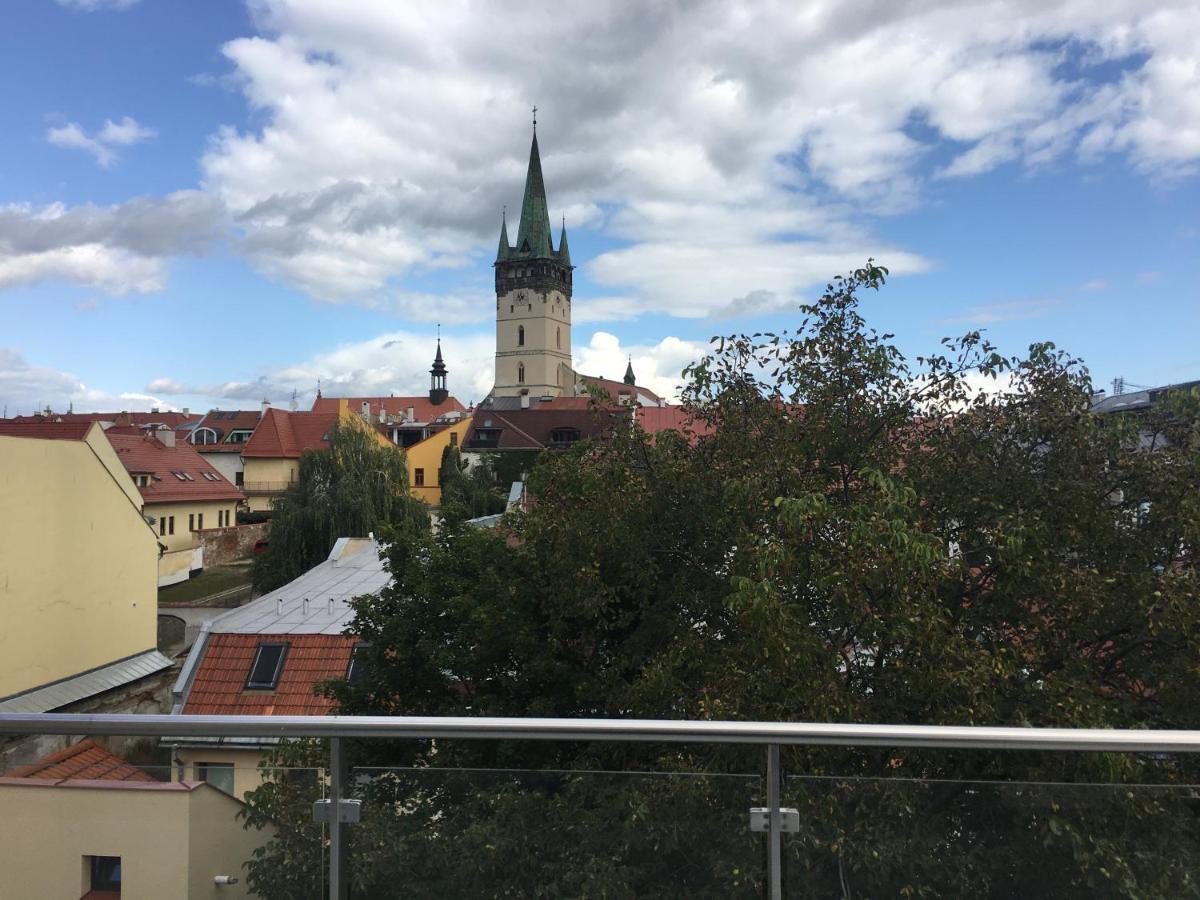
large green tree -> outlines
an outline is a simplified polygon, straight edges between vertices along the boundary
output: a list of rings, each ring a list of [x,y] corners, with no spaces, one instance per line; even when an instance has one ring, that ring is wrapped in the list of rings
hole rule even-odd
[[[297,480],[276,502],[270,528],[268,550],[255,559],[253,581],[257,590],[266,592],[290,581],[326,558],[336,539],[346,536],[366,537],[369,533],[417,533],[428,529],[428,509],[410,494],[405,454],[399,448],[382,445],[372,433],[354,423],[339,423],[330,430],[328,449],[307,451],[301,458]]]
[[[438,532],[399,534],[388,550],[394,584],[380,596],[359,599],[353,631],[371,645],[368,679],[332,687],[346,713],[622,717],[938,724],[1197,728],[1199,596],[1195,550],[1200,537],[1200,400],[1183,395],[1143,416],[1096,417],[1088,411],[1091,384],[1081,363],[1042,343],[1021,357],[1003,357],[977,332],[944,343],[937,353],[909,362],[862,318],[859,295],[882,286],[887,271],[870,264],[831,284],[793,333],[716,338],[712,355],[688,370],[685,401],[698,423],[693,433],[647,435],[635,426],[542,459],[529,478],[534,507],[488,533],[449,518]],[[743,748],[443,741],[363,744],[354,751],[360,764],[400,768],[362,782],[369,815],[355,835],[355,885],[365,896],[383,896],[399,882],[410,896],[752,896],[761,889],[761,845],[745,832],[744,811],[761,785],[740,783],[734,773],[758,771],[760,756]],[[919,752],[885,747],[785,749],[786,804],[800,807],[801,831],[786,843],[789,879],[798,895],[1053,896],[1069,893],[1159,896],[1197,894],[1198,830],[1189,788],[1197,773],[1189,761],[1146,756]],[[656,777],[580,774],[600,770],[687,773]],[[1163,783],[1163,788],[1097,788],[1091,784]],[[478,771],[536,769],[540,777]]]

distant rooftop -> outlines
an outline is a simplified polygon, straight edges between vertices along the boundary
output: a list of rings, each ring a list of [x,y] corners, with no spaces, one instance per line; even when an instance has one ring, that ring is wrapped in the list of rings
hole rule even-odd
[[[1103,413],[1121,412],[1148,409],[1156,405],[1163,395],[1173,390],[1189,390],[1200,386],[1200,379],[1184,382],[1137,390],[1094,400],[1091,407],[1092,412]]]

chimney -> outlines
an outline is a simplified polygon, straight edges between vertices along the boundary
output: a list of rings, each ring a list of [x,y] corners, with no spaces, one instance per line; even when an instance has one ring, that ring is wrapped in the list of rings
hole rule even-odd
[[[369,422],[370,420],[370,406],[369,401],[364,400],[361,404],[361,416]]]
[[[182,409],[182,413],[185,417],[186,416],[190,415],[190,409],[187,407],[183,407]]]
[[[526,393],[520,394],[520,407],[523,409],[530,409],[530,396]]]
[[[415,422],[415,407],[409,405],[406,412],[407,421],[411,422]]]
[[[270,400],[264,398],[261,404],[260,419],[264,418],[269,406]]]
[[[159,411],[158,407],[152,407],[150,411],[152,414],[156,414],[160,412]]]
[[[175,441],[176,437],[175,432],[169,428],[160,428],[155,435],[161,443],[168,447],[174,448],[176,445]]]

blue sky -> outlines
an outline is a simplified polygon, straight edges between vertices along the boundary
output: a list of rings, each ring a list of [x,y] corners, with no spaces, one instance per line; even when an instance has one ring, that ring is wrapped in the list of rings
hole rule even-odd
[[[941,336],[983,326],[1005,352],[1047,339],[1087,360],[1099,387],[1118,375],[1146,385],[1200,377],[1200,177],[1200,11],[1192,4],[981,3],[911,4],[812,4],[794,12],[756,4],[564,4],[554,21],[454,2],[407,14],[386,0],[205,0],[8,0],[0,42],[8,138],[0,144],[0,399],[10,414],[53,408],[250,407],[260,400],[309,402],[318,377],[330,394],[423,392],[439,320],[454,394],[477,401],[490,386],[492,327],[491,267],[501,206],[518,207],[529,142],[528,107],[535,102],[552,217],[566,215],[577,276],[573,344],[579,369],[618,376],[629,353],[643,381],[665,392],[711,335],[794,324],[794,304],[869,254],[894,270],[890,286],[865,302],[867,317],[912,356],[931,350]]]

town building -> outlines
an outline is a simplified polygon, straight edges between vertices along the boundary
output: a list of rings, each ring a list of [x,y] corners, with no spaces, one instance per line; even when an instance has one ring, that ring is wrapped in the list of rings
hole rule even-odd
[[[179,900],[249,898],[242,867],[272,835],[272,830],[246,830],[239,818],[243,803],[228,793],[201,781],[162,782],[92,741],[87,739],[65,750],[0,776],[0,867],[3,895],[18,898],[78,898],[100,900],[123,897]]]
[[[158,587],[186,580],[204,568],[203,549],[197,533],[207,528],[225,528],[235,524],[237,508],[245,499],[243,494],[200,455],[192,445],[178,441],[172,429],[130,434],[115,425],[106,432],[121,464],[132,479],[141,498],[143,513],[153,519],[160,549],[158,568]]]
[[[173,714],[276,715],[325,715],[333,710],[333,701],[314,692],[318,684],[330,680],[356,678],[356,638],[345,633],[354,615],[348,602],[355,597],[378,593],[392,580],[380,557],[381,546],[371,538],[339,538],[326,560],[293,581],[241,607],[222,614],[205,623],[181,671],[173,693]],[[276,741],[256,738],[201,739],[183,738],[171,741],[185,779],[224,770],[233,784],[232,793],[239,798],[262,783],[257,764]]]
[[[188,441],[216,469],[231,483],[238,487],[242,486],[244,479],[244,469],[241,453],[266,412],[268,406],[265,402],[260,410],[211,410],[198,420],[188,435]]]
[[[0,420],[0,506],[7,514],[0,517],[0,606],[5,612],[0,635],[0,712],[50,712],[133,690],[172,665],[171,661],[156,651],[158,535],[142,514],[143,499],[102,426],[89,420],[36,422]]]

